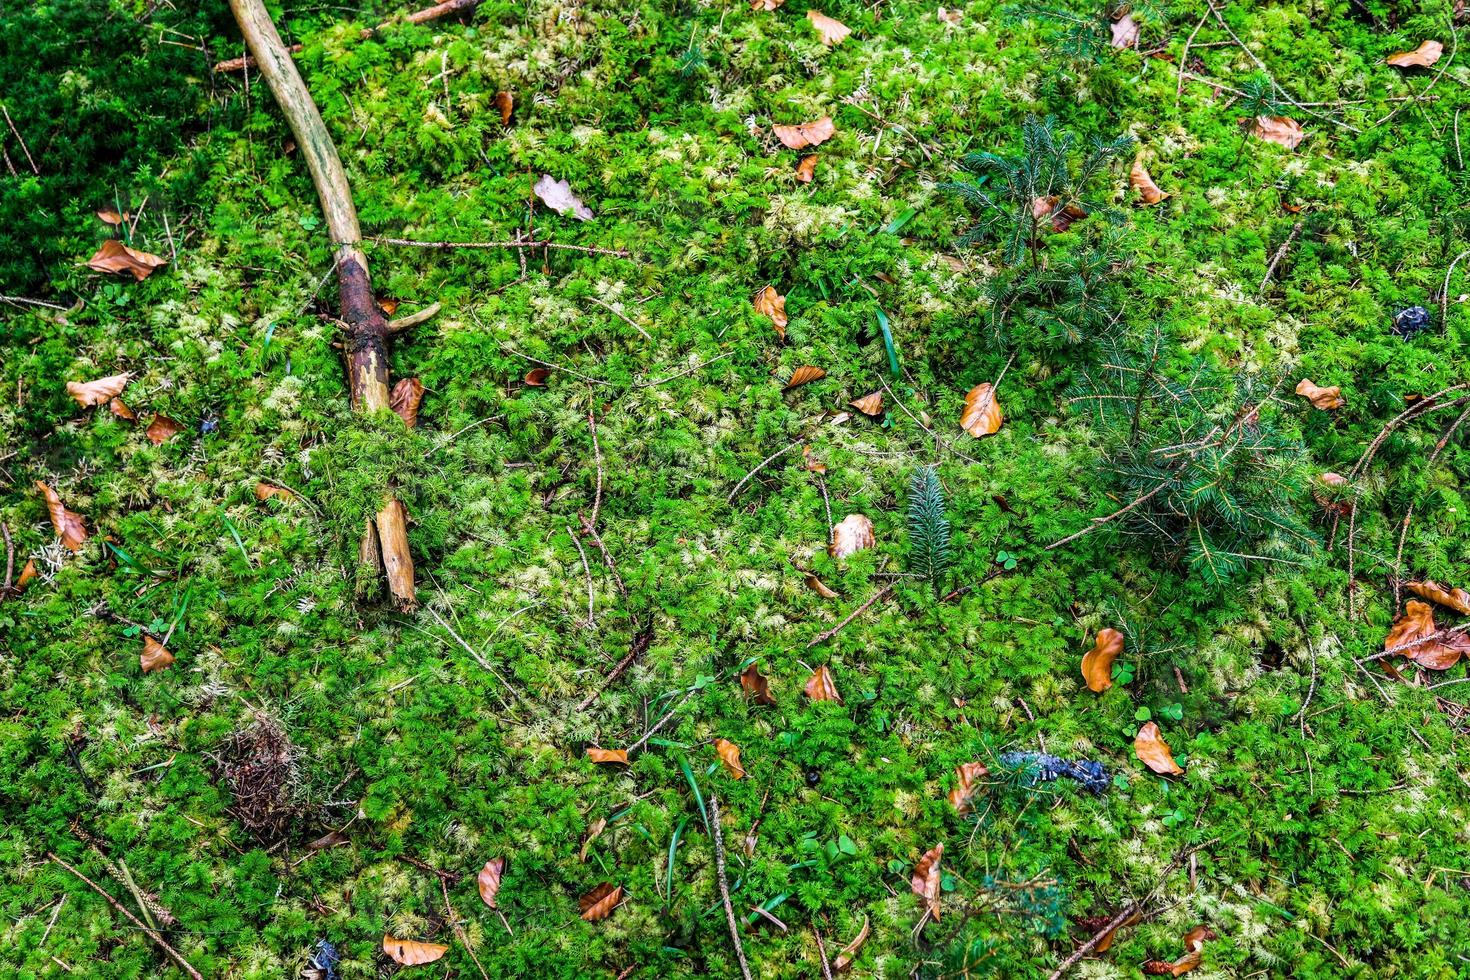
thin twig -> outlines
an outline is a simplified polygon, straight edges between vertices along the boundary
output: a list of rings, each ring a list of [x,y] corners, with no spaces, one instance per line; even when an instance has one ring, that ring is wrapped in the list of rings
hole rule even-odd
[[[601,506],[603,489],[603,466],[595,419],[595,413],[589,409],[588,414],[589,423],[594,450],[596,469],[596,488],[590,523],[592,527],[596,527]]]
[[[731,903],[727,877],[723,833],[720,818],[718,795],[712,794],[708,802],[709,820],[714,840],[716,860],[717,879],[733,944],[744,980],[752,980],[752,975],[745,956],[734,911]]]
[[[124,916],[158,945],[194,980],[204,980],[203,976],[173,947],[155,930],[149,927],[129,911],[99,885],[84,875],[77,869],[60,858],[52,852],[47,852],[47,858],[60,865],[99,894],[117,911]]]
[[[0,103],[0,112],[3,112],[7,123],[10,129],[18,141],[34,174],[39,176],[39,170],[31,155],[24,139],[21,135],[11,118],[6,107]]]
[[[1208,10],[1201,18],[1194,29],[1187,39],[1180,57],[1178,78],[1176,88],[1176,94],[1175,105],[1178,106],[1182,95],[1190,47],[1193,43],[1195,38],[1210,15]]]
[[[642,748],[654,734],[658,732],[673,716],[676,712],[694,694],[694,689],[691,689],[677,702],[637,741],[626,750],[631,754]]]
[[[869,608],[892,591],[897,583],[891,583],[877,592],[834,627],[814,637],[807,645],[808,650],[832,638],[843,628]]]
[[[578,536],[572,532],[571,528],[567,526],[566,531],[579,552],[584,569],[587,584],[588,604],[588,611],[587,622],[588,628],[595,628],[594,607],[594,586],[587,556]]]
[[[636,322],[610,305],[595,297],[588,296],[587,299],[597,305],[621,319],[640,333],[643,337],[651,342],[653,341],[653,337]]]
[[[728,351],[702,362],[684,371],[659,380],[638,382],[633,385],[634,388],[640,388],[655,387],[688,375],[708,365],[732,356],[735,351]]]
[[[1457,264],[1470,255],[1470,251],[1465,251],[1456,256],[1450,265],[1446,273],[1443,286],[1441,300],[1441,314],[1440,331],[1444,330],[1446,326],[1448,309],[1448,300],[1451,277]],[[1458,132],[1456,135],[1458,151]]]
[[[463,12],[478,6],[483,0],[446,0],[430,7],[415,11],[402,18],[402,22],[413,24],[421,24],[453,14]],[[255,58],[248,56],[217,62],[213,67],[215,73],[243,71],[256,66]],[[361,39],[368,39],[400,22],[398,18],[393,18],[369,29],[363,29],[360,33]],[[298,43],[287,49],[292,53],[299,53],[304,47]]]
[[[820,929],[813,922],[813,931],[816,939],[823,976],[825,980],[834,980],[832,969],[827,956],[825,945]]]
[[[1289,249],[1300,233],[1303,227],[1303,222],[1299,220],[1294,225],[1287,238],[1277,250],[1271,259],[1257,293],[1264,293],[1266,287],[1271,280],[1278,266],[1285,257]]]
[[[767,457],[755,466],[734,488],[727,497],[727,504],[731,504],[748,482],[765,467],[779,457],[802,444],[803,440],[797,440]]]
[[[1458,41],[1458,34],[1452,18],[1447,22],[1451,35],[1451,49],[1448,57],[1444,59],[1443,63],[1434,77],[1417,96],[1413,96],[1412,100],[1416,102],[1428,95],[1433,88],[1447,72],[1454,60],[1457,53]],[[1373,123],[1370,128],[1376,128],[1387,123],[1409,106],[1410,102],[1405,102],[1382,118]]]
[[[32,305],[51,309],[62,312],[68,312],[69,308],[64,306],[46,301],[23,297],[4,295],[0,295],[0,302],[10,303],[17,305]]]
[[[519,250],[539,248],[543,249],[562,250],[624,258],[632,258],[631,252],[623,249],[610,249],[561,243],[545,240],[536,239],[488,242],[461,242],[412,240],[381,237],[373,240],[380,244],[441,250],[462,249],[508,249]]]
[[[0,598],[7,596],[11,590],[13,580],[14,562],[14,545],[8,524],[0,522],[0,533],[3,537],[6,551],[5,575],[3,585],[0,585]]]
[[[488,975],[478,959],[461,925],[456,916],[449,898],[446,881],[441,877],[440,884],[446,906],[446,911],[449,922],[453,931],[475,964],[484,980],[489,980]]]
[[[585,516],[579,514],[579,519],[582,525],[583,533],[591,540],[602,556],[624,601],[628,601],[628,592],[618,572],[616,564],[601,537]]]
[[[1047,546],[1044,550],[1049,551],[1089,534],[1120,516],[1136,508],[1160,492],[1168,485],[1169,481],[1164,481],[1148,492],[1136,499],[1131,503],[1107,516],[1093,519],[1093,523],[1082,530],[1066,537]]]

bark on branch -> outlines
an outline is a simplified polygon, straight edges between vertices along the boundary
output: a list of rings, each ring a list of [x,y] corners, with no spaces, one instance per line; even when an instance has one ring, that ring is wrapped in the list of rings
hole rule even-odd
[[[411,13],[402,18],[401,23],[421,24],[475,8],[484,0],[444,0],[446,1]],[[247,67],[253,69],[258,67],[256,58],[252,55],[219,61],[212,67],[215,73],[244,71]],[[400,22],[400,19],[392,19],[369,29],[363,29],[360,36],[365,40]],[[299,44],[295,44],[286,49],[290,54],[299,53],[304,47]]]

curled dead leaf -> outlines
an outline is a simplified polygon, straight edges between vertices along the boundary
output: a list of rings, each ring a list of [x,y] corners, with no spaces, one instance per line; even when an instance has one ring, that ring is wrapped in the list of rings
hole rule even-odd
[[[834,135],[836,129],[829,115],[810,122],[793,125],[774,125],[771,130],[782,144],[791,149],[801,149],[822,144]]]
[[[1450,589],[1440,585],[1432,580],[1408,581],[1405,587],[1417,595],[1464,615],[1470,615],[1470,592],[1459,588]]]
[[[497,896],[501,887],[503,876],[506,866],[506,859],[502,857],[496,857],[486,862],[477,875],[477,885],[480,896],[486,905],[492,909],[497,909]]]
[[[911,878],[911,889],[923,902],[927,910],[935,921],[940,921],[940,904],[941,884],[940,867],[943,851],[942,842],[924,854],[914,866]]]
[[[883,397],[881,391],[876,391],[849,402],[850,406],[868,416],[875,417],[882,414]]]
[[[117,417],[129,421],[136,421],[137,417],[136,413],[119,397],[114,397],[109,400],[108,405],[110,412]]]
[[[1084,655],[1081,665],[1081,670],[1089,689],[1099,693],[1106,691],[1113,685],[1111,670],[1113,663],[1124,647],[1124,635],[1113,628],[1104,628],[1098,632],[1093,648]]]
[[[589,747],[586,751],[587,759],[596,764],[603,764],[628,765],[629,761],[627,749],[608,749],[597,747]]]
[[[992,385],[988,383],[981,383],[970,390],[966,395],[962,417],[960,423],[962,428],[977,439],[997,432],[1003,424],[1003,414]]]
[[[795,176],[796,180],[803,183],[810,183],[814,178],[815,167],[819,159],[819,154],[809,154],[801,158],[796,169]]]
[[[36,481],[35,485],[41,492],[47,504],[48,510],[55,532],[66,548],[75,553],[80,551],[88,536],[82,516],[66,508],[56,491],[41,481]]]
[[[807,17],[818,33],[823,43],[829,47],[837,45],[851,34],[851,29],[840,22],[815,10],[808,10]]]
[[[1155,773],[1176,775],[1185,773],[1174,759],[1170,748],[1163,738],[1157,723],[1150,721],[1142,726],[1134,741],[1135,756]]]
[[[784,339],[788,320],[785,308],[785,296],[779,294],[772,285],[767,285],[756,294],[753,300],[753,305],[756,312],[769,317],[773,322],[779,336]]]
[[[1130,13],[1125,13],[1111,24],[1111,46],[1115,48],[1131,48],[1136,47],[1140,39],[1141,29]]]
[[[1256,116],[1249,124],[1251,134],[1262,140],[1275,143],[1293,151],[1307,136],[1299,122],[1287,117],[1271,116]]]
[[[550,370],[543,367],[534,367],[527,371],[523,377],[523,383],[528,386],[537,387],[541,387],[546,385],[546,381],[550,374]]]
[[[38,577],[38,571],[34,559],[28,559],[15,583],[13,587],[17,593],[25,590],[31,581]]]
[[[606,828],[607,822],[606,818],[597,818],[587,829],[583,835],[578,859],[585,864],[590,847]]]
[[[752,663],[743,670],[740,675],[740,683],[745,694],[758,704],[772,706],[776,704],[775,698],[770,694],[768,678],[760,674],[756,664]]]
[[[989,774],[988,767],[983,763],[977,761],[960,764],[955,771],[955,785],[946,796],[957,814],[963,815],[971,810],[970,801],[979,788],[978,782]]]
[[[533,192],[548,207],[562,215],[571,214],[578,220],[583,221],[593,220],[594,214],[571,189],[568,182],[564,180],[557,180],[544,173],[533,187]]]
[[[817,668],[804,686],[804,691],[808,698],[814,701],[832,701],[842,704],[843,700],[837,690],[834,679],[828,667],[824,665]]]
[[[1346,406],[1346,401],[1341,395],[1340,386],[1320,387],[1308,379],[1302,379],[1295,388],[1295,393],[1305,398],[1315,407],[1320,410],[1334,410]]]
[[[853,963],[870,934],[870,921],[867,915],[864,915],[863,923],[856,937],[842,949],[833,964],[834,969],[838,972],[843,972]]]
[[[131,373],[123,373],[87,382],[66,382],[66,390],[82,408],[92,407],[109,401],[122,393],[132,377]]]
[[[295,493],[286,488],[274,485],[260,480],[256,485],[254,492],[257,500],[263,502],[272,498],[278,498],[287,502],[293,501],[297,498]]]
[[[163,670],[175,662],[175,658],[166,648],[163,644],[149,635],[143,634],[144,648],[140,655],[140,668],[145,674]]]
[[[88,267],[96,271],[107,273],[124,273],[133,275],[138,282],[144,280],[156,269],[168,264],[168,260],[154,254],[132,248],[115,239],[107,239],[88,262]]]
[[[799,366],[793,372],[787,384],[783,388],[784,392],[820,379],[826,376],[827,372],[822,368],[814,366]]]
[[[390,395],[390,408],[402,418],[408,428],[416,427],[419,406],[424,394],[424,386],[419,378],[402,378],[394,386]]]
[[[735,744],[722,738],[716,738],[713,743],[721,762],[732,777],[737,780],[745,777],[746,773],[742,765],[740,757],[740,748]]]
[[[839,594],[827,586],[814,574],[810,574],[806,576],[806,585],[813,591],[824,598],[830,599],[839,597]]]
[[[508,126],[511,120],[514,106],[514,95],[508,91],[498,91],[494,97],[493,103],[500,114],[501,121],[503,126]]]
[[[1404,614],[1394,622],[1385,640],[1385,650],[1397,650],[1400,655],[1426,669],[1440,671],[1453,667],[1470,648],[1470,638],[1463,632],[1454,632],[1441,635],[1433,620],[1432,607],[1427,603],[1411,600],[1406,603]]]
[[[1154,181],[1143,164],[1143,155],[1141,150],[1136,157],[1130,172],[1130,185],[1139,192],[1139,200],[1146,205],[1155,205],[1170,196],[1161,190]]]
[[[1157,960],[1145,961],[1140,971],[1146,975],[1164,975],[1179,977],[1201,966],[1204,943],[1217,937],[1208,927],[1201,925],[1190,930],[1183,938],[1186,953],[1178,959],[1172,962]]]
[[[1443,44],[1436,40],[1425,40],[1415,49],[1411,51],[1395,53],[1386,59],[1386,64],[1399,68],[1426,68],[1435,64],[1443,54]]]
[[[840,560],[862,550],[873,547],[876,541],[872,522],[863,514],[850,514],[834,527],[828,551],[831,557]]]
[[[402,965],[420,965],[435,962],[447,952],[449,947],[441,944],[397,939],[385,933],[382,945],[385,954],[394,961]]]
[[[160,445],[166,442],[179,433],[183,431],[185,427],[180,423],[156,412],[145,431],[145,435],[154,445]]]
[[[607,918],[615,909],[623,897],[623,888],[604,881],[579,899],[579,907],[581,911],[581,918],[591,923]]]
[[[120,214],[115,209],[102,209],[95,212],[97,217],[106,224],[113,226],[119,226],[131,216]]]

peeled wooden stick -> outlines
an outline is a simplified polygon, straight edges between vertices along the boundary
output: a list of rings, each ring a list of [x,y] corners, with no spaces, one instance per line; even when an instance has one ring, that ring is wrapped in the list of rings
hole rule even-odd
[[[413,12],[402,19],[403,22],[418,24],[434,20],[473,8],[479,5],[484,0],[447,0],[445,2]],[[254,56],[248,55],[242,57],[224,60],[215,64],[213,68],[214,72],[234,72],[257,67],[257,62]],[[397,23],[397,20],[391,20],[361,32],[361,38],[367,39]],[[296,44],[287,49],[291,53],[302,51],[303,45]]]
[[[349,387],[353,408],[368,412],[391,408],[386,346],[390,327],[375,301],[351,190],[336,149],[319,112],[261,0],[230,0],[230,5],[247,44],[294,135],[311,173],[334,247],[334,263],[338,275],[341,319],[347,328],[346,352]],[[408,547],[405,508],[389,492],[373,521],[381,564],[396,604],[403,612],[416,608],[413,562]],[[372,535],[364,535],[362,551],[369,552]]]

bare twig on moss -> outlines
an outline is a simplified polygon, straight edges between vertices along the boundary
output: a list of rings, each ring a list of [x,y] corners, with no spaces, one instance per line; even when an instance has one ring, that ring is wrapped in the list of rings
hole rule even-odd
[[[652,726],[634,743],[627,750],[630,755],[643,747],[674,715],[692,696],[695,690],[691,688]]]
[[[592,527],[596,528],[602,500],[604,476],[602,458],[598,437],[594,411],[589,409],[588,417],[596,468],[596,487],[590,523]]]
[[[4,295],[0,295],[0,302],[8,303],[18,305],[31,305],[50,309],[62,312],[68,312],[69,308],[64,306],[46,301],[23,297]]]
[[[7,123],[11,131],[15,136],[21,147],[31,168],[34,175],[39,175],[39,170],[34,160],[31,156],[28,146],[11,118],[7,108],[2,104],[0,104],[0,112],[3,112]]]
[[[453,931],[475,964],[479,972],[484,980],[489,980],[488,975],[475,953],[452,907],[447,888],[447,883],[441,876],[440,883],[446,907],[446,915]]]
[[[1439,66],[1439,70],[1422,92],[1410,97],[1411,102],[1417,102],[1425,98],[1444,76],[1453,63],[1457,53],[1458,43],[1458,32],[1451,18],[1448,23],[1451,36],[1451,49],[1447,58],[1443,59],[1443,64]],[[1380,119],[1371,124],[1370,128],[1376,128],[1389,122],[1407,107],[1410,102],[1405,102]]]
[[[630,318],[607,303],[595,297],[588,296],[587,299],[591,302],[617,317],[635,329],[638,333],[651,342],[653,341],[653,337],[637,323]]]
[[[589,629],[595,628],[594,603],[594,585],[587,556],[585,550],[582,546],[579,536],[573,533],[570,526],[566,526],[566,531],[576,547],[581,558],[587,583],[588,607],[587,625]]]
[[[1395,559],[1395,577],[1394,581],[1395,609],[1398,605],[1401,597],[1401,581],[1403,574],[1403,551],[1407,534],[1415,508],[1415,502],[1411,501],[1401,525],[1401,529]],[[1467,408],[1445,429],[1426,462],[1426,469],[1433,466],[1439,456],[1461,426],[1470,416],[1470,408]]]
[[[764,459],[743,477],[727,497],[727,504],[731,504],[748,482],[765,467],[781,456],[802,444],[803,440],[798,439]]]
[[[1164,481],[1126,506],[1104,517],[1093,519],[1092,524],[1082,530],[1057,541],[1047,546],[1044,550],[1050,551],[1093,532],[1108,523],[1138,507],[1156,495],[1168,486],[1169,481]]]
[[[203,976],[172,946],[155,930],[148,926],[129,911],[99,885],[53,853],[48,851],[46,857],[62,867],[102,896],[114,909],[125,917],[161,948],[194,980],[204,980]]]
[[[1453,272],[1458,263],[1470,255],[1470,251],[1465,251],[1457,255],[1448,268],[1444,280],[1441,297],[1441,312],[1440,331],[1444,330],[1447,323],[1450,284]],[[1457,153],[1458,151],[1458,131],[1456,130]],[[1460,112],[1457,108],[1456,121]]]
[[[880,600],[889,594],[896,587],[894,582],[881,589],[872,596],[835,626],[813,638],[807,645],[809,649],[829,640],[847,625]]]
[[[1201,18],[1186,41],[1179,62],[1179,69],[1176,87],[1176,93],[1175,106],[1179,104],[1182,94],[1188,61],[1190,48],[1199,32],[1211,14],[1207,11]]]
[[[578,710],[587,710],[601,695],[606,690],[621,677],[642,653],[646,652],[653,640],[653,615],[650,611],[643,627],[636,632],[630,644],[629,651],[612,670],[601,684],[578,705]]]
[[[381,237],[374,240],[381,244],[442,250],[469,249],[543,249],[560,250],[632,259],[631,253],[624,249],[611,249],[554,242],[549,240],[532,239],[491,242],[469,242],[425,241]]]
[[[1290,248],[1302,230],[1303,222],[1299,220],[1295,224],[1286,239],[1276,251],[1271,259],[1257,293],[1263,293],[1273,277],[1279,264],[1283,261]]]
[[[708,365],[730,357],[735,351],[729,351],[704,361],[686,370],[662,379],[638,382],[633,385],[634,388],[643,388],[656,387],[690,374]]]
[[[425,23],[471,9],[479,5],[484,0],[447,0],[438,4],[413,12],[402,18],[402,22],[414,24]],[[257,62],[251,55],[221,61],[212,66],[215,73],[229,73],[257,67]],[[398,18],[383,22],[372,29],[363,29],[360,35],[361,39],[367,39],[400,22]],[[304,49],[302,44],[295,44],[287,50],[294,55]]]
[[[8,524],[0,522],[0,533],[3,537],[6,551],[5,575],[3,584],[0,588],[0,598],[4,598],[11,592],[13,580],[14,564],[14,545]]]
[[[417,312],[404,317],[389,321],[387,326],[389,333],[396,334],[421,324],[435,316],[441,310],[441,304],[437,301],[432,303],[427,307]]]
[[[828,958],[824,941],[820,929],[813,923],[813,932],[816,939],[821,967],[824,980],[834,980],[832,968]]]
[[[615,562],[600,535],[584,515],[578,514],[584,535],[589,538],[602,555],[605,564],[610,572],[622,598],[626,602],[628,598],[628,593],[619,573]]]
[[[726,914],[727,922],[742,975],[745,980],[752,980],[752,975],[744,953],[737,922],[731,902],[727,877],[725,853],[718,798],[717,794],[712,794],[708,802],[710,826],[714,840],[716,861],[717,879],[722,901]]]

